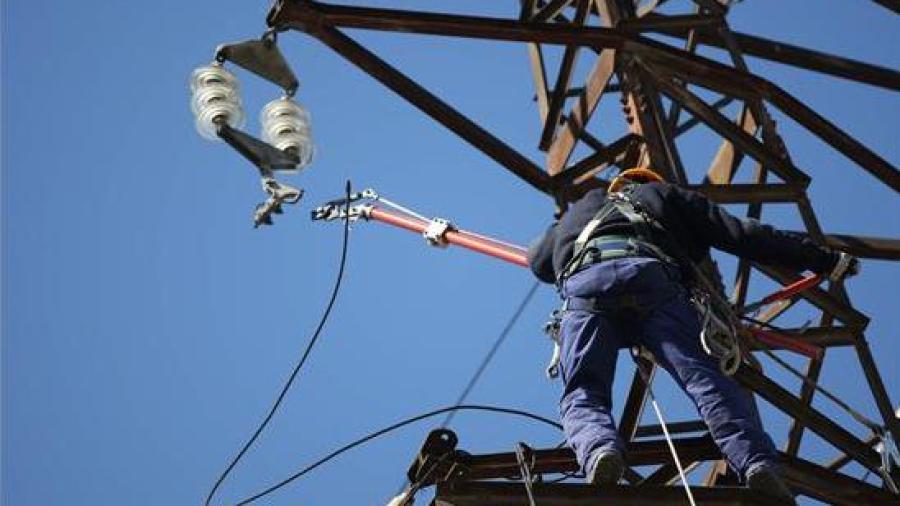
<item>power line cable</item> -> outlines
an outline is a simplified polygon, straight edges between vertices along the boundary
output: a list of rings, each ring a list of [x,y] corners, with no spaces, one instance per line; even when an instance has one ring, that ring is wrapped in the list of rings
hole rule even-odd
[[[485,356],[476,371],[458,397],[454,405],[462,405],[499,349],[520,317],[538,289],[540,282],[535,281],[522,300],[506,325],[496,339],[494,343]],[[449,411],[439,426],[446,429],[454,418],[457,411]],[[409,480],[404,478],[399,485],[394,495],[401,494],[409,482]]]
[[[462,405],[499,349],[523,313],[525,309],[533,297],[540,285],[540,281],[535,281],[518,306],[513,315],[507,323],[482,361],[475,373],[470,380],[457,399],[454,405]],[[455,416],[458,411],[450,411],[441,424],[441,427],[447,427]]]
[[[339,267],[334,287],[325,310],[309,342],[300,359],[282,388],[276,400],[263,420],[250,438],[244,445],[217,480],[206,498],[205,505],[209,506],[216,492],[232,470],[257,439],[273,417],[309,356],[329,316],[337,297],[343,278],[348,250],[349,224],[349,213],[351,186],[349,179],[346,183],[346,214]]]
[[[416,416],[401,421],[363,437],[336,450],[285,479],[246,499],[239,502],[237,506],[243,506],[267,495],[283,487],[342,454],[374,439],[398,429],[425,419],[452,411],[463,410],[483,411],[507,414],[523,417],[550,425],[562,431],[562,426],[558,423],[542,416],[521,410],[485,405],[458,405],[438,409]]]

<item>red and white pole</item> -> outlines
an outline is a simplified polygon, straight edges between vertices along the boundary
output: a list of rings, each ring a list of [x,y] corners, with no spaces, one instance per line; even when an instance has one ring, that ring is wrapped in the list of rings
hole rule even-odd
[[[528,265],[525,248],[507,245],[482,237],[477,237],[464,231],[449,229],[444,233],[443,238],[447,243],[459,246],[517,265],[524,267]],[[413,217],[397,214],[375,207],[371,207],[366,214],[368,218],[418,233],[423,234],[428,227],[429,223]]]

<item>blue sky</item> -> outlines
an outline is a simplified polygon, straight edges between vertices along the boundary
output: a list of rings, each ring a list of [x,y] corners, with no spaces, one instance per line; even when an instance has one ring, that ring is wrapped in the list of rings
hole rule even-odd
[[[296,98],[310,109],[319,156],[312,167],[288,181],[308,190],[299,208],[288,209],[273,228],[252,230],[249,213],[262,196],[254,170],[225,145],[205,142],[194,132],[187,81],[192,68],[209,62],[218,43],[260,36],[268,2],[206,1],[133,4],[55,1],[2,3],[2,503],[7,504],[197,504],[267,410],[318,320],[336,276],[341,227],[308,221],[310,206],[340,195],[345,179],[465,227],[526,244],[551,219],[552,203],[309,36],[285,33],[279,41],[302,83]],[[352,231],[346,278],[334,312],[308,364],[271,425],[221,490],[220,503],[232,503],[295,471],[342,444],[405,417],[452,403],[532,283],[526,271],[463,251],[427,249],[420,238],[375,224],[358,224]],[[538,125],[525,47],[513,44],[355,32],[353,36],[538,162]],[[739,3],[731,18],[733,28],[899,68],[897,19],[873,2],[826,1],[815,12],[805,3],[758,0]],[[895,193],[786,119],[776,116],[797,165],[813,176],[810,196],[827,232],[900,237],[900,204]],[[268,498],[263,504],[380,504],[392,494],[432,424],[420,423],[349,454]],[[838,123],[895,165],[900,159],[900,98],[894,93],[751,59],[751,66]],[[472,395],[472,401],[527,409],[554,419],[558,388],[541,374],[550,349],[539,329],[556,298],[547,286],[536,296]],[[848,283],[856,307],[874,318],[866,335],[895,404],[900,377],[892,362],[898,355],[897,266],[868,260],[861,276]],[[463,448],[475,452],[509,451],[520,439],[538,447],[556,444],[560,435],[550,428],[498,415],[463,413],[454,422]],[[823,382],[869,415],[875,412],[852,353],[839,349],[826,362]],[[273,86],[240,72],[249,132],[258,134],[257,111],[279,93]],[[681,148],[686,162],[698,175],[718,145],[699,130]],[[664,410],[673,421],[691,416],[686,400],[663,379],[658,387]],[[455,11],[512,16],[517,2],[452,1]],[[799,227],[796,210],[776,208],[763,217],[788,228]],[[601,128],[610,138],[625,131],[618,113],[609,113]],[[766,409],[767,424],[777,440],[786,431],[785,421]],[[616,390],[620,404],[631,375],[623,358]],[[834,451],[808,436],[804,449],[828,456]],[[433,8],[433,2],[385,1],[371,4]],[[816,404],[839,420],[851,423],[826,402]]]

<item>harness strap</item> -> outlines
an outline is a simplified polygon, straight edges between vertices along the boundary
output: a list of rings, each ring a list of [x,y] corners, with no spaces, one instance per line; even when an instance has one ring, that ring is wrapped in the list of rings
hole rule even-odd
[[[581,231],[575,241],[571,258],[560,274],[558,281],[560,288],[564,279],[584,266],[586,256],[592,251],[599,253],[591,257],[589,263],[596,263],[607,260],[632,256],[650,256],[674,265],[680,264],[654,242],[657,236],[665,237],[665,229],[645,213],[640,212],[630,196],[635,186],[628,186],[623,191],[609,194],[606,202]],[[592,237],[599,226],[611,215],[616,210],[625,217],[636,233],[631,236],[615,235]],[[614,248],[610,248],[608,242],[626,242],[632,251],[619,251]],[[653,234],[656,229],[660,234]]]
[[[573,258],[578,257],[582,252],[591,236],[598,226],[616,210],[616,206],[611,204],[611,202],[607,202],[595,215],[582,230],[578,237],[576,239],[573,250]]]

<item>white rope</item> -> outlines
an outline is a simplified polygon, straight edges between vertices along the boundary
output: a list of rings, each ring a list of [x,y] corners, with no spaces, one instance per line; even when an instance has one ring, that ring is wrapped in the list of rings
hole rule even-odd
[[[686,475],[664,419],[660,408],[653,391],[652,387],[649,382],[645,380],[653,407],[659,421],[675,463],[682,483],[689,502],[693,506],[697,506],[686,477]]]
[[[647,372],[643,369],[639,359],[641,355],[641,348],[635,346],[632,350],[632,356],[634,359],[637,370],[647,388],[654,410],[664,434],[667,444],[672,455],[688,500],[691,506],[697,506],[691,490],[684,470],[663,416],[652,387],[652,380]]]
[[[488,241],[508,248],[517,251],[524,252],[527,250],[519,245],[514,244],[510,243],[494,238],[476,233],[471,231],[465,230],[460,229],[459,232],[464,233],[473,237]]]
[[[391,201],[381,196],[377,196],[373,199],[380,202],[386,205],[421,220],[425,222],[430,222],[430,219],[412,210],[401,205]]]

